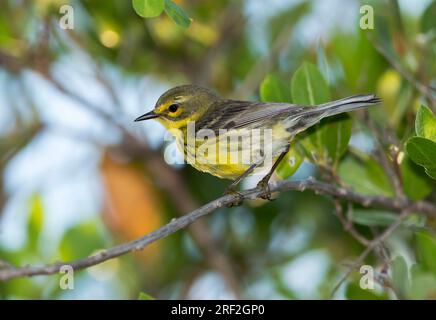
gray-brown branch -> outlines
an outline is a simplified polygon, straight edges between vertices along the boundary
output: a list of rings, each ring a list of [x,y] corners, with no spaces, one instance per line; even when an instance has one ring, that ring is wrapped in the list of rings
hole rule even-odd
[[[71,266],[74,270],[78,270],[93,266],[103,262],[143,248],[160,239],[166,237],[187,226],[199,218],[212,212],[217,209],[230,205],[238,201],[238,195],[227,195],[214,200],[191,212],[179,218],[172,219],[169,223],[153,232],[133,241],[122,244],[108,249],[91,256],[67,262],[59,262],[47,265],[39,266],[7,267],[0,268],[0,281],[5,281],[14,278],[26,276],[47,275],[59,273],[61,266],[67,265]],[[366,207],[377,207],[391,210],[401,212],[406,208],[409,210],[419,212],[436,218],[436,206],[430,203],[423,201],[415,202],[405,201],[401,201],[391,198],[379,196],[369,196],[360,194],[348,189],[309,178],[309,179],[297,182],[289,181],[281,181],[270,185],[271,192],[282,192],[292,190],[302,191],[309,190],[313,191],[318,194],[323,194],[360,204]],[[254,188],[240,192],[243,200],[254,200],[260,197],[264,191],[259,188]]]

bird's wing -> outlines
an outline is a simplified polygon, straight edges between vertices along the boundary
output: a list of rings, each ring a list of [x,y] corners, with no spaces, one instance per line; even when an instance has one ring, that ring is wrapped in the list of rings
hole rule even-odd
[[[284,103],[269,103],[229,100],[220,100],[213,104],[202,118],[196,125],[197,129],[210,129],[216,131],[220,129],[238,129],[243,128],[264,120],[274,120],[278,117],[287,117],[295,113],[301,112],[306,107]]]

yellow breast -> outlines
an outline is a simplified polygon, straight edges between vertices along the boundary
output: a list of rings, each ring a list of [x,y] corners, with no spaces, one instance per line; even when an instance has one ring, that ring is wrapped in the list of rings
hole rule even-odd
[[[273,163],[278,156],[289,144],[291,140],[291,136],[281,124],[276,124],[269,132],[260,130],[260,133],[256,133],[252,130],[243,129],[235,130],[230,130],[217,136],[207,137],[196,136],[194,140],[188,138],[185,132],[181,131],[175,134],[178,148],[185,155],[185,161],[200,171],[206,172],[221,178],[231,179],[235,179],[247,170],[251,164],[260,162],[260,166],[254,173],[266,172],[270,169]]]

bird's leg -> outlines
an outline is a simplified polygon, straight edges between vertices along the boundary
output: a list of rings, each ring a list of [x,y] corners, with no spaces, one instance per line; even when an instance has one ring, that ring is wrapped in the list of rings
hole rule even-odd
[[[245,171],[230,184],[226,189],[225,193],[227,193],[228,190],[233,191],[237,185],[255,169],[258,165],[256,162],[255,164],[253,164]]]
[[[271,200],[271,194],[269,186],[269,181],[271,177],[275,170],[283,159],[289,150],[289,146],[286,150],[286,151],[282,152],[274,163],[269,172],[258,182],[257,187],[261,188],[262,190],[261,198],[268,200]]]
[[[258,163],[254,163],[245,171],[238,177],[225,189],[224,194],[227,195],[232,195],[237,196],[238,200],[234,203],[233,203],[229,206],[238,206],[242,204],[243,198],[242,194],[237,191],[236,190],[236,186],[245,178],[251,173],[252,173],[255,168],[259,165]]]

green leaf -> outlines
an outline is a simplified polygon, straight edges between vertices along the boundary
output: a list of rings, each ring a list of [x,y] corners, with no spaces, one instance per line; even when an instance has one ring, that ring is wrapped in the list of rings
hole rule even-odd
[[[307,105],[315,105],[327,102],[330,98],[329,88],[319,69],[314,65],[310,63],[304,62],[301,67],[296,70],[291,81],[291,90],[293,103]]]
[[[44,213],[41,196],[37,195],[33,195],[30,200],[30,213],[27,226],[28,242],[28,246],[33,249],[35,249],[37,245],[43,225],[44,217]]]
[[[406,150],[408,154],[414,162],[425,167],[431,168],[436,167],[436,143],[428,139],[420,137],[413,137],[408,140],[406,146]]]
[[[352,221],[357,224],[368,226],[388,226],[392,224],[398,217],[398,215],[391,212],[376,210],[357,209],[353,211],[352,217]]]
[[[393,189],[385,172],[379,163],[371,158],[359,161],[353,157],[346,157],[340,164],[338,170],[339,175],[344,182],[346,184],[350,186],[356,191],[368,195],[374,195],[393,196]]]
[[[315,162],[327,165],[331,164],[335,167],[342,155],[346,152],[351,135],[352,127],[352,120],[346,115],[339,115],[339,116],[321,120],[320,124],[306,130],[302,135],[300,140],[302,145],[306,151],[308,158]],[[291,88],[293,103],[307,105],[316,105],[330,100],[329,88],[324,78],[319,70],[315,65],[308,63],[304,63],[295,73],[291,81]]]
[[[420,137],[412,137],[407,141],[406,145],[406,149],[407,153],[414,162],[424,167],[428,175],[434,179],[436,179],[436,143],[428,139]]]
[[[427,175],[436,180],[436,168],[426,168],[425,171],[427,174]]]
[[[376,186],[377,186],[384,195],[389,196],[393,196],[394,192],[389,179],[384,170],[382,166],[378,162],[371,158],[365,162],[365,170],[367,178]]]
[[[421,214],[422,213],[414,213],[410,215],[401,223],[404,225],[404,226],[409,228],[412,227],[416,229],[420,229],[425,228],[425,227],[427,224],[427,218],[426,216]]]
[[[362,30],[359,28],[357,33],[351,32],[336,32],[331,34],[331,40],[328,46],[328,52],[334,52],[334,56],[338,58],[340,67],[337,71],[342,78],[342,81],[347,84],[347,88],[356,92],[362,89],[362,76],[365,75],[365,89],[369,92],[374,91],[380,76],[380,73],[386,70],[385,63],[369,40],[369,30]],[[381,33],[378,32],[384,27],[375,22],[378,37]],[[384,44],[381,39],[378,43]],[[388,44],[393,43],[388,39]],[[370,65],[367,61],[371,61]]]
[[[156,299],[151,296],[145,293],[141,292],[140,293],[138,297],[138,300],[154,300]]]
[[[59,250],[62,260],[69,260],[81,258],[88,256],[97,250],[101,249],[105,247],[105,242],[95,223],[90,222],[77,225],[69,229],[64,235],[61,241]]]
[[[415,124],[416,134],[420,137],[422,137],[436,142],[436,117],[429,108],[425,106],[421,106],[416,116]]]
[[[304,158],[303,157],[296,149],[293,145],[292,145],[289,151],[286,155],[282,162],[279,165],[276,171],[277,175],[282,179],[285,179],[293,175],[297,170],[301,164]]]
[[[435,274],[436,274],[436,236],[428,232],[416,232],[416,238],[417,248],[419,259],[423,267],[427,270]]]
[[[155,17],[160,15],[163,11],[165,7],[165,0],[132,0],[132,4],[135,11],[139,16],[146,18]]]
[[[431,193],[434,185],[433,181],[427,177],[423,168],[413,163],[409,157],[406,154],[403,160],[400,165],[401,175],[403,183],[403,187],[404,191],[408,197],[415,201],[420,200],[424,198]]]
[[[411,269],[411,283],[407,298],[412,299],[436,299],[436,275],[432,273],[427,272],[423,269],[421,265],[414,265]]]
[[[320,126],[322,131],[321,134],[324,147],[327,152],[327,157],[328,161],[336,165],[337,162],[347,150],[352,131],[352,120],[348,115],[344,114],[335,117],[322,120]]]
[[[436,12],[436,1],[433,1],[426,9],[423,14],[421,18],[421,30],[425,33],[429,31],[434,30],[436,29],[436,18],[435,20]]]
[[[307,157],[313,162],[336,167],[340,158],[341,158],[348,149],[348,146],[352,130],[352,120],[348,115],[343,114],[334,117],[321,120],[319,124],[313,127],[306,129],[306,131],[301,134],[300,142],[306,151]]]
[[[175,4],[173,1],[169,0],[165,0],[165,11],[172,20],[178,25],[184,28],[188,28],[189,27],[191,23],[191,19],[189,17],[182,8]]]
[[[355,283],[349,283],[346,288],[345,293],[346,298],[350,300],[377,300],[384,299],[387,297],[380,296],[373,291],[375,290],[363,289],[357,284]]]
[[[397,256],[392,260],[391,271],[392,282],[396,292],[400,295],[400,298],[404,298],[410,288],[410,284],[408,268],[407,264],[405,260],[402,256]]]
[[[273,74],[268,74],[262,82],[260,88],[260,97],[262,101],[267,102],[291,102],[291,95],[289,90],[285,84],[276,76]]]

